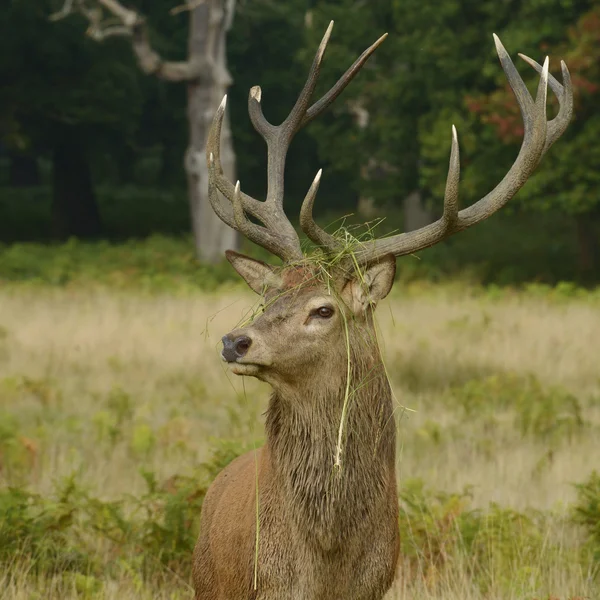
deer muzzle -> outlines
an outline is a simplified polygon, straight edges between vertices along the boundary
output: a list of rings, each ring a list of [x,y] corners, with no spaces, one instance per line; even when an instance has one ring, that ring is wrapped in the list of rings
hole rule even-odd
[[[222,337],[223,349],[221,353],[223,360],[229,363],[235,362],[240,358],[244,357],[248,351],[252,343],[252,339],[245,335],[236,335],[228,334]]]

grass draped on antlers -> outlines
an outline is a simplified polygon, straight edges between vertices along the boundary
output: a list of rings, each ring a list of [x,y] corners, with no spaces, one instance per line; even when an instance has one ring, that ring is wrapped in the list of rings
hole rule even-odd
[[[289,267],[306,268],[313,273],[312,281],[323,284],[336,301],[343,321],[347,362],[346,384],[334,456],[333,469],[337,472],[341,472],[345,430],[351,398],[368,382],[368,374],[362,381],[352,382],[352,355],[350,345],[350,334],[347,313],[341,309],[344,303],[334,283],[336,273],[341,266],[351,264],[354,276],[364,289],[367,285],[365,278],[365,267],[356,258],[358,252],[366,243],[375,240],[375,228],[382,223],[383,219],[379,219],[363,224],[347,227],[343,218],[340,226],[332,235],[339,241],[339,248],[334,255],[324,253],[321,249],[308,246],[304,246],[304,259],[286,264]],[[264,303],[260,302],[249,310],[249,312],[237,326],[242,327],[249,325],[271,305],[284,295],[299,289],[308,282],[304,281],[275,295]],[[413,410],[400,405],[394,393],[385,363],[382,356],[383,368],[391,390],[394,401],[401,414]],[[376,321],[374,320],[374,335],[371,341],[377,349],[381,350]]]

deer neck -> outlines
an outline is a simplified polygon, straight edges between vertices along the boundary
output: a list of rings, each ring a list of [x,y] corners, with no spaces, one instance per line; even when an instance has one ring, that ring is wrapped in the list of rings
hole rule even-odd
[[[341,377],[335,384],[307,385],[304,390],[276,391],[271,398],[266,421],[267,448],[278,496],[288,519],[293,521],[298,531],[310,537],[310,543],[318,543],[322,548],[330,550],[345,542],[359,524],[363,524],[369,518],[377,519],[378,511],[385,510],[392,486],[395,498],[395,453],[396,439],[391,392],[381,360],[379,356],[370,366],[360,366],[353,369],[342,440],[339,466],[335,466],[342,412],[346,395],[346,377]]]

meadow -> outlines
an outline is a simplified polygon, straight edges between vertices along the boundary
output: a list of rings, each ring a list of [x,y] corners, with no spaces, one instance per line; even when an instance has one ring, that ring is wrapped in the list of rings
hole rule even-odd
[[[242,320],[256,299],[249,290],[219,270],[193,273],[184,258],[175,276],[144,275],[140,266],[108,276],[62,277],[75,269],[57,264],[56,276],[8,278],[0,288],[0,593],[7,600],[45,598],[191,599],[190,562],[203,495],[218,471],[238,454],[261,444],[263,414],[270,390],[265,384],[231,375],[219,357],[220,337]],[[400,281],[378,310],[383,352],[397,402],[399,500],[401,508],[402,557],[390,599],[441,600],[568,600],[600,597],[600,474],[600,381],[600,293],[571,285],[500,287],[461,282]]]

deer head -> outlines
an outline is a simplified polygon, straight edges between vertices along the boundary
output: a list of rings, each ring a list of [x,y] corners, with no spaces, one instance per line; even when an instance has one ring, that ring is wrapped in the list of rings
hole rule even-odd
[[[443,213],[439,220],[419,230],[356,244],[349,254],[344,243],[318,226],[311,215],[321,176],[320,170],[305,197],[300,213],[300,228],[330,261],[331,268],[324,269],[303,254],[298,235],[283,211],[285,161],[288,148],[295,134],[330,105],[349,83],[387,35],[380,38],[366,50],[322,98],[310,104],[333,23],[329,26],[315,56],[306,83],[288,117],[278,126],[269,123],[263,115],[261,89],[257,86],[249,90],[249,115],[256,130],[265,140],[268,150],[268,190],[265,202],[252,198],[223,176],[219,158],[219,143],[226,97],[215,114],[207,144],[210,200],[215,211],[223,221],[282,260],[284,266],[276,268],[234,252],[227,252],[227,258],[252,289],[264,298],[265,312],[252,323],[223,337],[223,356],[237,374],[256,376],[276,386],[305,386],[308,379],[319,376],[325,370],[329,382],[335,373],[343,373],[350,325],[353,343],[372,339],[372,312],[378,301],[387,295],[393,283],[396,257],[418,252],[486,219],[507,203],[525,183],[551,145],[561,136],[571,119],[573,102],[569,70],[561,61],[564,86],[548,73],[548,57],[542,66],[527,57],[521,57],[541,74],[535,99],[530,94],[498,37],[494,38],[500,62],[516,97],[524,123],[524,139],[516,160],[500,183],[484,197],[463,210],[459,210],[459,145],[456,129],[452,126],[450,161],[445,193]],[[546,121],[546,101],[548,84],[557,96],[561,109],[552,121]],[[218,192],[228,200],[229,205],[223,203]],[[249,215],[261,224],[250,221]]]
[[[276,389],[281,386],[311,388],[321,379],[325,387],[342,385],[341,375],[346,373],[348,339],[353,341],[353,350],[359,345],[364,352],[375,349],[371,315],[377,301],[385,297],[392,287],[395,271],[395,257],[389,254],[360,271],[361,280],[352,275],[348,278],[339,275],[329,283],[321,267],[305,264],[286,266],[279,270],[243,255],[229,251],[227,257],[237,271],[254,291],[263,295],[264,303],[260,314],[251,325],[237,329],[223,337],[223,358],[232,364],[233,373],[244,375],[252,375],[271,383]]]

